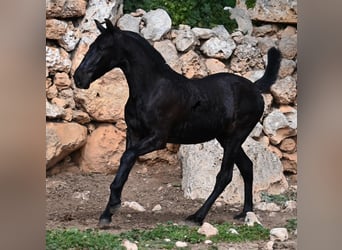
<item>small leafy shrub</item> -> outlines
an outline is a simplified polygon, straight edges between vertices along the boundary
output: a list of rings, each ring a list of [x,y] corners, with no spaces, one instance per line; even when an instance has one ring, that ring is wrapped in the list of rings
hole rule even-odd
[[[200,0],[184,0],[180,1],[166,0],[144,0],[140,1],[136,0],[131,1],[124,1],[124,12],[127,13],[134,11],[139,8],[143,9],[146,11],[159,8],[166,10],[169,14],[173,22],[174,27],[180,24],[185,24],[189,25],[193,27],[200,27],[211,28],[217,25],[224,25],[230,32],[234,30],[237,26],[236,21],[229,18],[229,11],[222,9],[227,6],[234,7],[236,0],[218,0],[214,1]],[[255,0],[247,2],[255,2]]]
[[[276,195],[271,195],[267,193],[263,192],[261,194],[261,201],[269,203],[272,202],[276,203],[276,204],[281,206],[285,206],[286,201],[292,200],[296,201],[297,199],[297,193],[291,190],[288,190],[282,194]]]
[[[286,224],[285,227],[286,227],[288,231],[293,232],[297,229],[297,219],[295,218],[291,219],[288,219]]]

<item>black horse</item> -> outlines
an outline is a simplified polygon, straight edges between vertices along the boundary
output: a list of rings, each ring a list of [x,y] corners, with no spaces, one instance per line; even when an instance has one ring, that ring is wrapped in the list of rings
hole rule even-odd
[[[115,210],[120,206],[123,187],[136,160],[140,156],[153,151],[165,148],[166,143],[187,144],[201,143],[216,138],[224,150],[222,165],[217,177],[213,191],[205,202],[195,214],[191,215],[186,219],[198,224],[202,223],[212,205],[232,179],[233,168],[234,162],[240,171],[244,181],[244,204],[243,211],[234,218],[243,218],[248,211],[252,211],[253,207],[252,197],[253,165],[241,146],[263,114],[264,102],[261,93],[267,92],[272,84],[276,81],[281,59],[280,51],[272,47],[268,53],[268,63],[265,73],[262,78],[253,83],[247,79],[230,73],[220,73],[208,76],[201,79],[189,79],[177,73],[170,68],[163,58],[149,43],[138,34],[128,31],[122,31],[112,25],[109,19],[105,19],[106,29],[95,19],[96,25],[101,33],[91,45],[83,60],[75,72],[74,76],[75,84],[79,88],[87,89],[93,81],[115,67],[121,68],[126,76],[129,88],[129,97],[125,107],[125,119],[127,126],[126,149],[121,158],[119,168],[114,180],[110,186],[110,195],[108,203],[100,218],[99,226],[108,226]]]

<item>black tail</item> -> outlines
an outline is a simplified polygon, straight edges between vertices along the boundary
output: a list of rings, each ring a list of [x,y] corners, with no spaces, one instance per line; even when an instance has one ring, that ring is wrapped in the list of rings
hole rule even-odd
[[[272,47],[268,52],[268,61],[266,69],[264,75],[254,83],[257,85],[261,92],[266,93],[264,92],[269,92],[269,90],[271,86],[277,79],[278,73],[280,66],[281,58],[281,54],[279,50],[274,47]]]

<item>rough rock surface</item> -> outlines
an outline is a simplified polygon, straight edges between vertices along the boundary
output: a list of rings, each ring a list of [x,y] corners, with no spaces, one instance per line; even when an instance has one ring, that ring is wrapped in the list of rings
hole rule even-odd
[[[84,145],[86,141],[87,135],[87,129],[83,126],[76,123],[57,123],[47,122],[46,125],[46,168],[48,169],[54,165],[72,152],[78,149]]]
[[[124,113],[124,107],[128,97],[128,88],[126,80],[121,70],[115,69],[106,74],[102,77],[90,85],[90,88],[86,90],[79,90],[75,91],[75,98],[76,102],[80,104],[85,110],[94,120],[104,122],[116,122],[123,119]]]
[[[268,22],[293,23],[297,23],[297,0],[257,0],[254,8],[251,12],[251,16],[253,20],[263,21]]]
[[[195,145],[181,145],[179,153],[183,170],[183,177],[182,186],[185,196],[194,199],[199,198],[206,199],[212,191],[216,180],[216,176],[221,166],[223,153],[223,149],[215,139],[209,142]],[[244,150],[253,162],[254,166],[254,185],[253,189],[254,193],[254,201],[261,201],[260,193],[263,191],[276,194],[282,193],[288,186],[287,182],[283,174],[283,170],[280,160],[264,146],[260,143],[250,138],[249,137],[243,145]],[[231,204],[243,202],[244,191],[243,180],[236,166],[234,166],[233,177],[232,181],[221,195],[220,198],[226,202]]]
[[[158,40],[169,31],[170,31],[172,22],[171,19],[165,10],[161,9],[156,9],[158,10],[153,10],[148,12],[144,15],[143,15],[142,19],[145,23],[145,27],[141,29],[141,34],[143,35],[145,39],[154,41]]]
[[[110,124],[102,124],[92,132],[87,138],[86,144],[81,150],[81,154],[79,162],[80,168],[83,172],[88,173],[108,173],[112,174],[116,172],[118,168],[120,159],[123,152],[123,147],[125,144],[125,134],[114,126]]]

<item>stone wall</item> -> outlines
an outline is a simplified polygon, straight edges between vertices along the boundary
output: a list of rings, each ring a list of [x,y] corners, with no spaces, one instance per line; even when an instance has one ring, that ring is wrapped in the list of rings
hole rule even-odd
[[[265,67],[267,50],[276,45],[281,51],[283,55],[278,81],[272,86],[271,94],[265,94],[265,114],[251,135],[245,150],[255,154],[255,150],[249,150],[246,148],[259,148],[258,154],[263,154],[265,159],[271,159],[272,164],[267,165],[271,173],[277,168],[277,177],[264,176],[272,182],[261,185],[260,191],[279,185],[278,193],[284,190],[287,184],[283,172],[297,174],[297,102],[297,68],[297,32],[295,23],[297,14],[296,1],[291,1],[290,5],[282,1],[258,1],[254,9],[246,10],[244,1],[237,1],[236,8],[226,8],[237,21],[239,29],[230,34],[222,25],[210,29],[181,25],[175,28],[171,27],[171,19],[166,11],[160,9],[146,12],[142,10],[126,14],[122,12],[123,0],[112,1],[98,0],[47,0],[46,11],[46,163],[47,172],[54,173],[64,170],[74,171],[108,173],[116,173],[120,156],[125,146],[125,123],[123,117],[123,109],[128,96],[126,80],[120,69],[114,69],[96,81],[86,90],[77,89],[74,85],[72,76],[91,43],[99,34],[92,19],[103,20],[108,17],[121,29],[137,32],[150,41],[153,46],[163,55],[169,65],[177,72],[189,78],[202,77],[219,72],[230,72],[241,75],[254,81],[262,76]],[[210,161],[204,157],[211,157],[211,151],[219,152],[220,148],[215,142],[193,146],[181,146],[178,153],[178,148],[168,144],[167,149],[144,156],[140,159],[157,165],[159,160],[171,164],[181,163],[183,167],[183,187],[187,196],[200,198],[206,196],[206,192],[196,193],[196,178],[188,171],[200,161],[207,167],[219,165],[220,155]],[[252,26],[251,18],[265,22],[258,26]],[[258,160],[256,155],[254,161],[257,169],[266,163]],[[199,159],[189,159],[189,151],[192,156],[203,157]],[[270,11],[279,14],[267,15]]]

